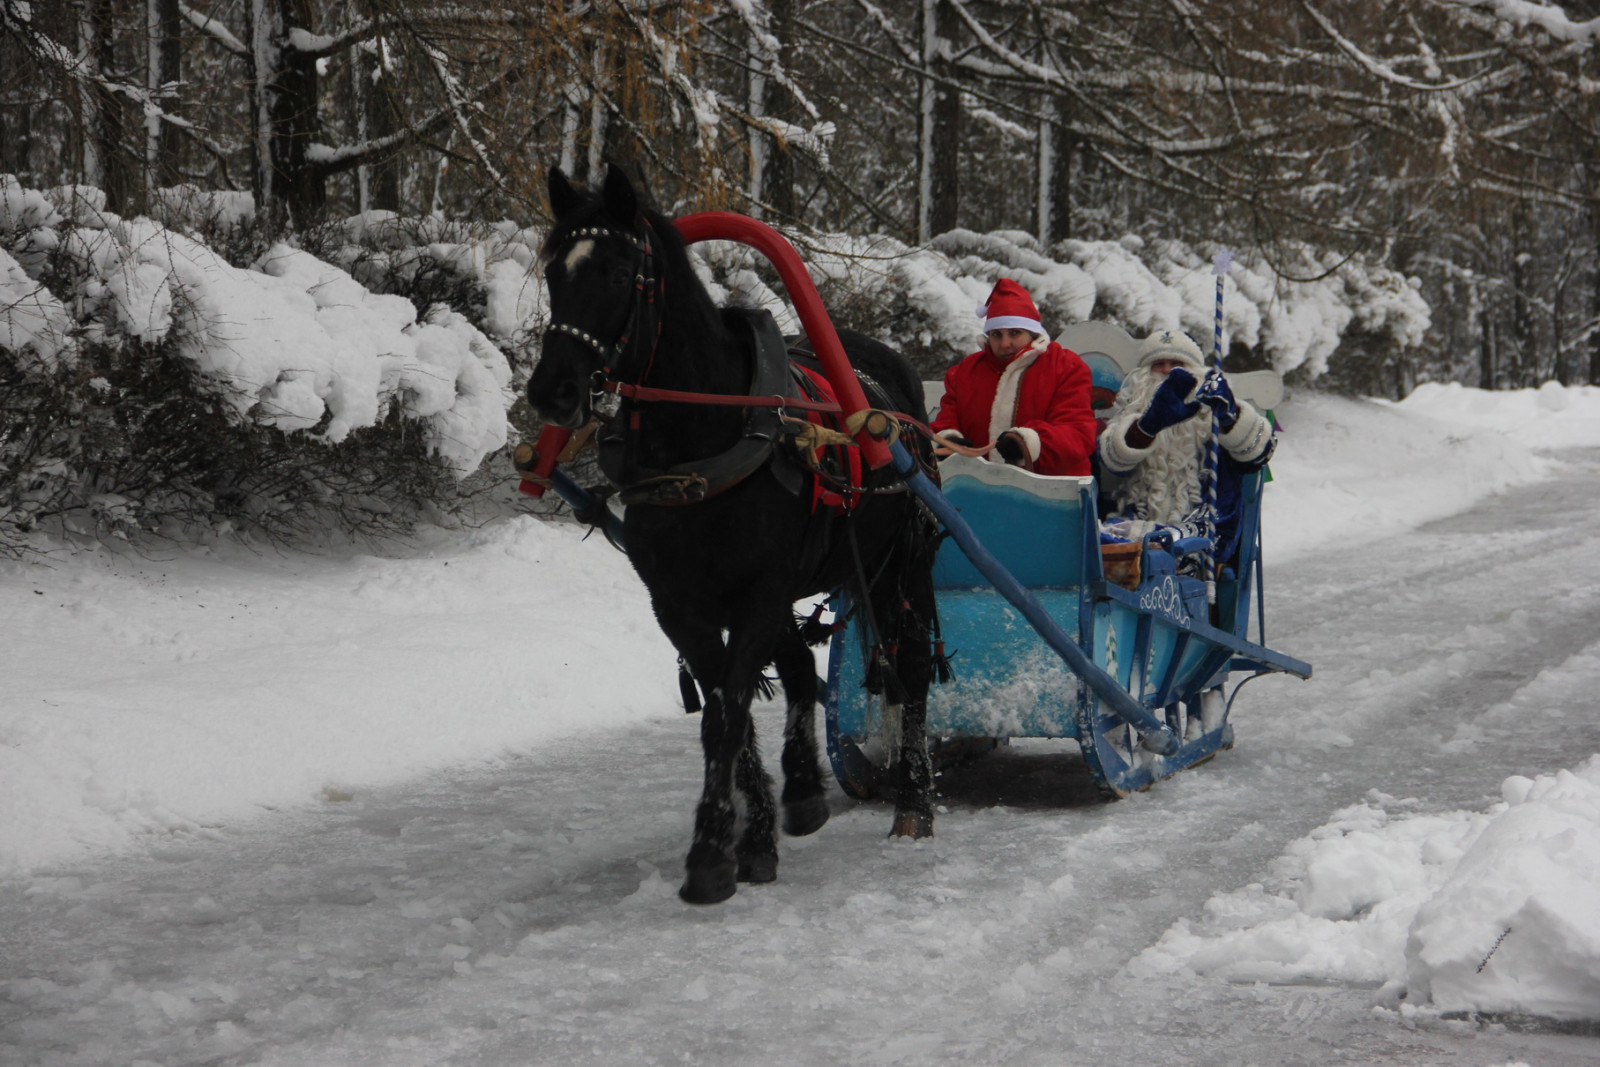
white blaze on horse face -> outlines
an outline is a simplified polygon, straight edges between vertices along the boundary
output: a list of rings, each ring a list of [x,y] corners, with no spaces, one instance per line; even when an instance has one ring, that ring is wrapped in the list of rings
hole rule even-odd
[[[585,261],[594,249],[596,242],[592,239],[585,239],[576,243],[568,253],[563,262],[564,268],[569,277],[581,263]]]

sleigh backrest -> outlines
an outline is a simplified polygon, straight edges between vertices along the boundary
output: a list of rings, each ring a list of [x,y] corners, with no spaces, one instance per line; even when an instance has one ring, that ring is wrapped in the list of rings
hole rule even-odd
[[[1085,582],[1085,544],[1098,545],[1092,477],[1043,477],[1013,466],[954,455],[940,464],[942,490],[977,535],[980,542],[1027,588],[1073,588]],[[933,574],[936,589],[987,588],[988,582],[953,542],[946,540],[939,549]]]

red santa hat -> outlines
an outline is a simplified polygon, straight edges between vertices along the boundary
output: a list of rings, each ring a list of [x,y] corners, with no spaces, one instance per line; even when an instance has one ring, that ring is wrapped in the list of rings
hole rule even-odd
[[[1011,279],[1001,278],[996,283],[985,305],[978,309],[978,315],[984,318],[984,332],[1009,328],[1022,329],[1037,335],[1045,332],[1040,321],[1039,313],[1027,291]]]

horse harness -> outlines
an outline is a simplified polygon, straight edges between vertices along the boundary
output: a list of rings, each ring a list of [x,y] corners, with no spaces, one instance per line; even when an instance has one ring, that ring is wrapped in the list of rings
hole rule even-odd
[[[638,403],[665,402],[743,406],[747,412],[738,442],[721,453],[658,469],[639,464],[634,450],[637,427],[624,419],[611,420],[597,435],[600,467],[624,505],[676,506],[704,501],[724,492],[769,464],[779,483],[796,496],[810,490],[812,510],[849,511],[867,494],[906,491],[897,476],[881,485],[866,477],[848,429],[837,417],[840,409],[812,353],[790,349],[768,311],[730,307],[722,312],[735,330],[744,332],[750,340],[755,362],[748,394],[738,397],[659,390],[607,379],[598,388]],[[884,389],[869,376],[856,373],[873,409],[885,410],[892,404]]]

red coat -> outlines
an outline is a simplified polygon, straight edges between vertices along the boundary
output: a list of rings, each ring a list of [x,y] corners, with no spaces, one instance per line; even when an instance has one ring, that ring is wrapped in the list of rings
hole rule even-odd
[[[944,376],[946,390],[932,427],[936,433],[958,431],[973,446],[995,440],[1008,429],[1018,433],[1026,447],[1030,469],[1044,475],[1088,475],[1098,429],[1090,402],[1091,371],[1079,356],[1052,341],[1041,349],[1029,349],[1004,364],[985,347],[949,369]]]

